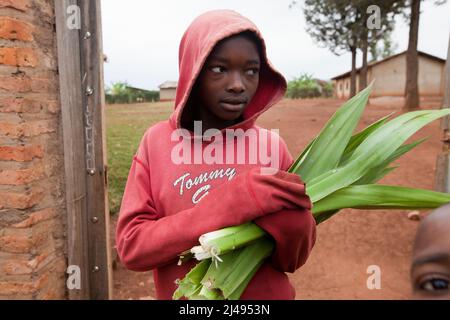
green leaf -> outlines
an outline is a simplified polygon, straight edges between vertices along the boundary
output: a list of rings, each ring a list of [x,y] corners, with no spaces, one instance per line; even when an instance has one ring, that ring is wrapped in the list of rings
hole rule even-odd
[[[219,256],[223,262],[211,263],[206,273],[201,281],[201,284],[209,289],[220,289],[225,284],[230,273],[234,267],[234,264],[236,260],[241,253],[243,249],[238,249],[225,254]]]
[[[225,299],[238,299],[243,292],[253,276],[267,257],[269,257],[274,247],[272,240],[267,237],[264,237],[247,246],[228,253],[221,256],[222,262],[212,263],[201,282],[203,286],[210,290],[218,290]]]
[[[313,216],[316,222],[316,225],[318,225],[322,223],[330,218],[340,211],[341,210],[332,210],[330,211],[320,212],[314,215]]]
[[[427,138],[424,138],[410,144],[404,145],[399,148],[387,159],[380,165],[369,170],[364,176],[354,183],[354,185],[359,184],[357,185],[371,184],[375,183],[380,180],[385,176],[392,171],[398,167],[387,168],[387,166],[417,146],[424,142]]]
[[[264,260],[261,261],[261,262],[257,264],[254,268],[246,277],[236,289],[228,295],[227,299],[230,300],[239,300],[243,293],[247,287],[251,280],[264,262]]]
[[[381,166],[371,170],[365,175],[360,179],[353,184],[354,185],[358,185],[373,184],[377,182],[383,178],[388,174],[397,168],[398,168],[398,166],[390,167],[385,167]]]
[[[387,120],[393,113],[391,113],[391,114],[384,117],[373,123],[358,133],[352,136],[342,156],[340,161],[340,165],[344,164],[349,158],[360,144],[373,132],[380,127],[385,124]]]
[[[214,289],[208,289],[207,287],[203,286],[202,286],[200,291],[197,296],[196,299],[207,300],[224,300],[224,298],[220,290]]]
[[[225,228],[218,231],[211,232],[201,236],[199,239],[200,243],[205,250],[213,255],[220,255],[236,249],[245,246],[254,241],[265,236],[266,234],[263,230],[253,223],[246,223],[242,225]]]
[[[335,191],[348,186],[354,183],[367,173],[371,169],[380,165],[387,159],[411,136],[425,125],[439,118],[450,114],[450,109],[444,109],[440,110],[432,110],[411,112],[402,115],[380,127],[371,134],[360,144],[344,166],[330,171],[312,180],[307,187],[307,192],[313,203],[319,201]]]
[[[259,268],[267,257],[269,257],[273,250],[274,246],[273,242],[268,238],[263,238],[248,246],[243,248],[241,253],[234,262],[234,267],[227,278],[227,280],[221,287],[224,297],[228,299],[232,294],[236,297],[241,295],[243,291],[241,292],[235,291],[243,288],[242,283],[247,281],[250,274],[254,274],[255,268]]]
[[[386,116],[372,124],[356,134],[352,136],[341,158],[340,163],[342,163],[349,158],[358,145],[371,133],[386,122],[386,121],[393,113],[389,114],[391,115]],[[317,137],[311,141],[296,160],[291,166],[287,172],[295,173],[295,168],[300,167],[304,160],[308,155],[310,149],[315,141],[316,141]]]
[[[332,169],[336,168],[347,145],[352,136],[352,134],[357,125],[368,100],[371,91],[372,85],[370,85],[353,98],[348,101],[341,107],[337,111],[327,123],[313,143],[307,153],[306,157],[294,167],[293,171],[301,176],[303,180],[307,183],[313,178],[318,176]]]
[[[337,191],[323,199],[315,203],[313,207],[313,213],[316,218],[321,214],[336,210],[340,210],[344,208],[369,209],[371,210],[380,209],[429,209],[436,208],[444,204],[450,202],[450,194],[437,192],[433,191],[396,186],[378,185],[360,185],[356,186],[351,186]]]
[[[201,281],[205,275],[211,263],[211,260],[204,260],[196,265],[190,272],[186,274],[182,280],[177,280],[177,284],[178,286],[176,290],[173,295],[172,299],[177,300],[183,297],[189,298],[191,296],[196,295],[200,291],[201,287]]]
[[[295,173],[301,165],[309,152],[312,146],[316,139],[315,137],[307,146],[296,160],[291,166],[288,171],[288,172],[293,173]]]

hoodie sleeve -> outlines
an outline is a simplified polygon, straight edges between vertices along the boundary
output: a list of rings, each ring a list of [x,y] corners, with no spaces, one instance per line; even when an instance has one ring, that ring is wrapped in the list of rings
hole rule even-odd
[[[303,185],[293,180],[293,176],[286,177],[286,173],[281,171],[277,174],[272,176],[266,176],[258,174],[260,168],[254,168],[238,175],[233,179],[216,187],[197,204],[192,207],[168,216],[163,216],[161,212],[157,212],[154,200],[152,196],[151,179],[152,172],[148,160],[145,138],[132,162],[124,193],[116,233],[117,251],[122,262],[129,269],[136,271],[147,271],[176,261],[177,255],[197,245],[199,236],[205,233],[255,220],[261,216],[285,209],[291,209],[307,205],[308,199],[300,196],[304,191]]]
[[[283,210],[258,218],[254,222],[272,236],[275,242],[275,249],[270,261],[276,269],[280,271],[293,273],[305,263],[311,252],[316,240],[316,224],[311,212],[312,203],[308,204],[310,205],[290,210]],[[288,150],[286,144],[280,137],[280,169],[286,171],[290,168],[294,161]]]

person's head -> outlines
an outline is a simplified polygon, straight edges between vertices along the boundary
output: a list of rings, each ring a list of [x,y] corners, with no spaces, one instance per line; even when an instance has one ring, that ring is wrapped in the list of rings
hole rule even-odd
[[[252,127],[259,116],[280,101],[284,95],[287,87],[287,83],[283,75],[274,68],[267,56],[266,44],[261,33],[254,23],[247,18],[232,10],[213,10],[204,13],[194,19],[185,32],[181,40],[179,50],[179,78],[175,102],[175,109],[170,118],[170,123],[178,129],[194,129],[194,122],[201,119],[203,131],[210,128],[220,129],[224,134],[226,128],[235,128],[244,129]]]
[[[414,243],[411,269],[412,299],[450,299],[450,203],[437,209],[424,219],[418,229]]]
[[[261,45],[259,40],[253,32],[247,31],[226,38],[217,43],[212,50],[204,64],[197,80],[193,91],[192,102],[193,107],[199,119],[217,128],[222,128],[235,123],[241,116],[257,91],[259,81],[260,71],[263,61],[261,58]]]

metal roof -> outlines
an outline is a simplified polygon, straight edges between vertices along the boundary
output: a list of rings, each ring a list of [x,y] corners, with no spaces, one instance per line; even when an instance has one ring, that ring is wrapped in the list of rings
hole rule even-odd
[[[161,89],[176,89],[178,85],[178,82],[176,81],[167,81],[165,82],[158,87]]]

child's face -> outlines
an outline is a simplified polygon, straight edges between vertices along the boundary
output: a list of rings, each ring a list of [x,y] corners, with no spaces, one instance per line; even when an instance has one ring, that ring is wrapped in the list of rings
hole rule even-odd
[[[436,210],[424,220],[418,230],[414,247],[412,268],[411,269],[411,277],[414,299],[450,299],[450,206],[447,205]]]
[[[258,49],[255,43],[246,37],[241,35],[237,35],[226,39],[218,43],[209,56],[198,79],[197,97],[200,110],[203,120],[208,121],[208,119],[214,122],[227,121],[234,121],[240,117],[253,97],[258,87],[259,81],[259,72],[261,63]]]

